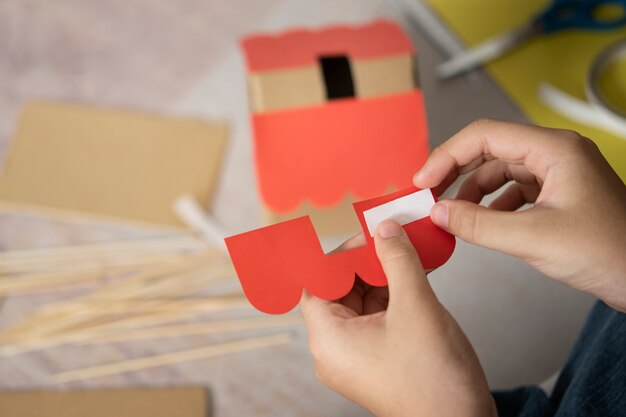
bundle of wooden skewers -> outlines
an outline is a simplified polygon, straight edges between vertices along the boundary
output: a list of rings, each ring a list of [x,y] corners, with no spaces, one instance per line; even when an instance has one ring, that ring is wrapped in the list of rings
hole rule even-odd
[[[191,233],[164,237],[129,240],[117,242],[39,249],[0,252],[0,296],[16,296],[42,292],[56,292],[91,285],[77,296],[45,305],[0,329],[0,358],[67,344],[94,344],[143,341],[164,338],[253,329],[266,329],[299,325],[302,321],[296,316],[266,317],[255,315],[225,319],[206,319],[207,314],[232,310],[251,309],[241,291],[219,292],[220,287],[235,279],[235,274],[229,259],[222,249]],[[104,376],[286,343],[292,339],[292,332],[273,333],[268,335],[215,344],[193,349],[64,371],[53,376],[53,382],[67,382]]]

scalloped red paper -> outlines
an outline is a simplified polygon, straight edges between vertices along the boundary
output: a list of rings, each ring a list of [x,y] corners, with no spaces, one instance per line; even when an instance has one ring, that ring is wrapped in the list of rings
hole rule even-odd
[[[348,55],[353,59],[369,59],[404,54],[414,54],[414,48],[410,40],[398,25],[392,22],[384,20],[377,20],[372,23],[360,26],[333,26],[318,30],[295,29],[276,35],[258,35],[247,37],[242,41],[242,46],[246,54],[247,67],[249,72],[258,72],[316,65],[318,56],[323,55],[344,54]]]
[[[339,100],[321,106],[253,115],[257,177],[261,196],[266,205],[276,213],[287,213],[296,208],[305,200],[318,207],[334,206],[349,193],[360,200],[383,194],[391,189],[401,189],[411,186],[413,174],[419,170],[428,157],[427,126],[421,91],[413,92],[366,100]]]
[[[287,313],[297,305],[305,289],[314,296],[328,300],[340,299],[352,289],[356,274],[369,285],[384,286],[387,281],[375,252],[374,241],[367,229],[363,212],[420,190],[413,187],[384,196],[353,204],[366,238],[366,246],[339,253],[325,255],[309,217],[305,216],[224,239],[244,292],[251,304],[260,311],[273,314]],[[425,269],[435,269],[447,261],[455,248],[455,238],[432,223],[429,216],[403,225],[422,262]]]

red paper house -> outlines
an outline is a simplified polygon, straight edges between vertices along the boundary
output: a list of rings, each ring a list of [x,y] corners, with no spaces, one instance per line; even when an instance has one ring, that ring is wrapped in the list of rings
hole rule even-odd
[[[309,213],[317,230],[320,234],[360,229],[350,202],[382,195],[391,190],[410,186],[412,176],[424,163],[428,154],[426,118],[422,94],[415,80],[414,49],[409,39],[396,24],[386,21],[378,21],[359,27],[332,27],[317,31],[296,30],[275,36],[263,35],[246,38],[243,43],[247,64],[251,100],[256,166],[261,197],[269,215],[267,223],[274,223]]]

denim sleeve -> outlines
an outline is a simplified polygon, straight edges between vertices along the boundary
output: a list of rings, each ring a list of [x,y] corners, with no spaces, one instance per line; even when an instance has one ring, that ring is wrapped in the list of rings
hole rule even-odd
[[[540,388],[533,386],[528,387],[523,387],[510,391],[496,391],[492,393],[497,407],[499,417],[551,417],[555,415],[550,400]]]
[[[557,381],[554,391],[549,398],[537,387],[525,387],[510,391],[493,393],[500,417],[611,417],[626,416],[626,314],[616,311],[599,301],[594,307]]]

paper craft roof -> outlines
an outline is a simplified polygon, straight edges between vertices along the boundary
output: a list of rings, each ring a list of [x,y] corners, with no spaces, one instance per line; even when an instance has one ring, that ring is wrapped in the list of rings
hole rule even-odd
[[[369,24],[357,27],[343,26],[333,26],[318,31],[308,30],[295,30],[276,35],[258,35],[245,38],[242,42],[242,46],[245,52],[248,72],[258,72],[315,65],[320,56],[339,55],[347,55],[354,59],[368,59],[391,55],[412,54],[414,50],[412,43],[397,24],[383,20],[378,20]]]

